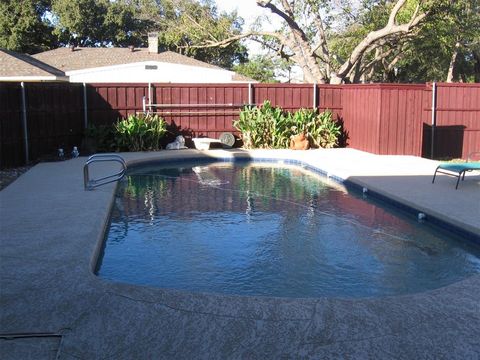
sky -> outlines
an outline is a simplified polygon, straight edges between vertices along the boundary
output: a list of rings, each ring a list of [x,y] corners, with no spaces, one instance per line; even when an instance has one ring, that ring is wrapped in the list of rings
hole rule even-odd
[[[257,5],[255,0],[216,0],[216,3],[219,10],[224,11],[230,12],[236,9],[238,13],[245,21],[246,29],[253,22],[256,17],[264,14],[268,14],[270,12],[262,8]]]
[[[279,28],[281,21],[277,16],[272,14],[270,10],[262,8],[256,4],[256,0],[216,0],[217,7],[219,11],[223,11],[230,12],[234,10],[237,10],[238,15],[244,19],[245,23],[243,29],[244,31],[248,30],[257,17],[262,16],[266,17],[262,22],[262,30],[271,31]],[[249,51],[249,56],[260,54],[265,54],[265,50],[263,50],[260,44],[254,41],[250,41],[246,38],[245,43]],[[300,81],[303,79],[302,70],[297,66],[291,67],[291,72],[289,75],[293,80]],[[289,79],[280,76],[278,79],[283,82]]]
[[[243,29],[244,31],[248,30],[257,17],[264,15],[267,15],[269,19],[273,19],[276,20],[276,16],[272,16],[270,10],[262,8],[256,4],[256,0],[216,0],[217,7],[219,11],[224,11],[229,12],[237,10],[238,15],[244,19],[245,23]],[[246,44],[249,50],[250,55],[261,54],[262,52],[261,46],[256,42],[246,40]],[[265,20],[262,24],[262,30],[275,30],[275,22],[272,24]]]

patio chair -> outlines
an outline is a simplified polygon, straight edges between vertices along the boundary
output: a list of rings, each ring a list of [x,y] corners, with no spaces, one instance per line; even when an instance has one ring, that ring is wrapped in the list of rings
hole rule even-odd
[[[480,152],[475,152],[468,155],[466,162],[462,163],[443,163],[439,165],[436,169],[432,180],[432,184],[434,183],[436,176],[437,172],[447,175],[457,177],[457,180],[455,189],[458,189],[458,186],[460,179],[464,180],[466,172],[471,171],[480,171],[480,161],[471,161],[471,159],[480,155]]]

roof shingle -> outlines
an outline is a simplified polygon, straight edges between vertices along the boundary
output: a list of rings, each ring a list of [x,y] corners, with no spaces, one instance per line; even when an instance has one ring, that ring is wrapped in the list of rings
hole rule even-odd
[[[0,49],[0,77],[48,77],[55,79],[58,77],[65,77],[65,73],[31,56],[4,49]]]
[[[128,48],[92,48],[76,47],[73,51],[69,48],[60,48],[33,55],[34,58],[65,72],[83,69],[117,65],[148,61],[155,61],[179,64],[216,69],[222,69],[218,67],[174,52],[168,51],[157,53],[150,53],[147,48],[137,48],[132,51]]]

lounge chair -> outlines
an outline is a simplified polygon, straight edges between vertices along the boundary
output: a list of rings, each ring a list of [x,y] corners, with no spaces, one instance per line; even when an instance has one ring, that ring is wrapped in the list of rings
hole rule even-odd
[[[457,180],[455,189],[458,189],[458,186],[460,179],[464,180],[467,171],[480,171],[480,161],[469,161],[475,156],[480,155],[480,152],[476,152],[469,155],[466,162],[462,163],[443,163],[438,166],[435,171],[432,181],[434,183],[437,172],[443,174],[457,177]]]

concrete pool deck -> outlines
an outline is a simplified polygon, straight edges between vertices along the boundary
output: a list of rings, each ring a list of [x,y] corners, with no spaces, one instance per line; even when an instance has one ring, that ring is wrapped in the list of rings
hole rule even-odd
[[[0,254],[0,359],[277,359],[281,358],[344,359],[478,359],[480,355],[480,274],[439,289],[410,295],[362,299],[319,298],[311,299],[293,299],[231,296],[193,293],[109,282],[96,277],[93,272],[116,185],[110,184],[91,191],[84,191],[82,170],[86,158],[37,165],[0,192],[1,249]],[[440,175],[433,186],[431,180],[437,162],[409,156],[378,156],[350,149],[307,151],[268,151],[218,150],[204,151],[188,150],[122,154],[130,164],[146,159],[154,160],[203,157],[228,158],[234,157],[296,159],[410,206],[480,236],[480,175],[468,175],[455,191],[455,178]],[[104,163],[94,169],[97,173],[112,171],[116,166]]]

